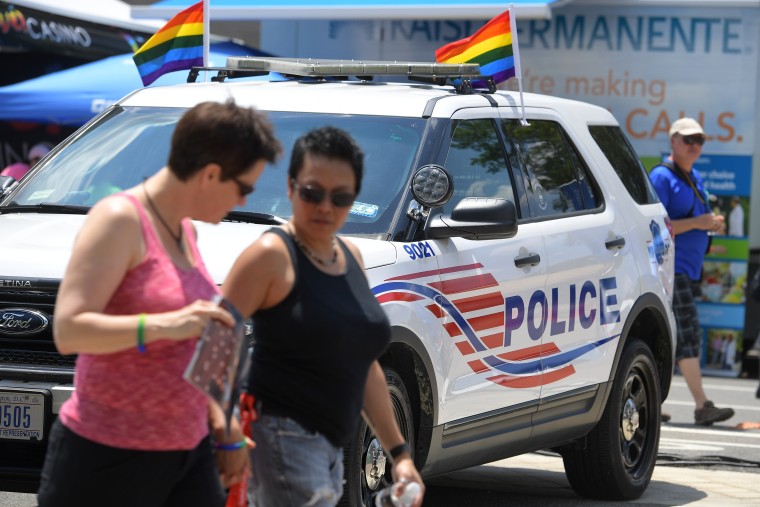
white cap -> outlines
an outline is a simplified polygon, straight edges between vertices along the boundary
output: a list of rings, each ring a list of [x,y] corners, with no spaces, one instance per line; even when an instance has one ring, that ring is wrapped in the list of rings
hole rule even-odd
[[[28,159],[31,160],[36,158],[41,159],[51,151],[52,147],[49,143],[38,143],[31,147],[28,153]]]
[[[700,135],[704,136],[706,135],[701,125],[697,121],[692,118],[684,117],[673,122],[670,128],[669,134],[670,138],[676,134],[680,134],[681,136]]]

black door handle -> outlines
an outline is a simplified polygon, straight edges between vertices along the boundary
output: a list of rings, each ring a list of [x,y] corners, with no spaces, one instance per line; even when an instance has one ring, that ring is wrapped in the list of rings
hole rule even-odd
[[[527,255],[518,257],[514,259],[515,266],[519,268],[530,266],[534,266],[540,263],[540,254],[532,253]]]
[[[623,237],[615,237],[617,238],[611,240],[607,240],[605,243],[606,248],[610,250],[621,249],[625,246],[625,238]]]

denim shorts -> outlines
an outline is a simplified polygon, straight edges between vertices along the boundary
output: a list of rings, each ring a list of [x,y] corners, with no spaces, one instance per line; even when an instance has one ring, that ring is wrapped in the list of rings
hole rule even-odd
[[[676,362],[682,359],[699,357],[701,349],[702,334],[695,302],[695,298],[700,296],[700,288],[697,282],[693,282],[686,274],[675,274],[674,286],[673,310],[676,321],[677,332],[676,349]]]
[[[307,430],[290,418],[272,415],[262,414],[259,420],[252,424],[252,436],[257,446],[250,451],[252,474],[248,489],[250,507],[296,507],[309,506],[322,507],[335,506],[342,496],[343,486],[343,448],[334,446],[323,434]]]

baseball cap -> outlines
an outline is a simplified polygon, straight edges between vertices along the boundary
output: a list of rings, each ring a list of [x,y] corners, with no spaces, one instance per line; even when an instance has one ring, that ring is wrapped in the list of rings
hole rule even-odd
[[[676,134],[683,136],[699,135],[706,136],[706,135],[702,127],[697,121],[692,118],[684,117],[673,122],[670,128],[669,135],[671,137]]]
[[[28,159],[30,160],[37,159],[41,159],[51,151],[52,147],[49,143],[38,143],[31,147],[28,153]]]

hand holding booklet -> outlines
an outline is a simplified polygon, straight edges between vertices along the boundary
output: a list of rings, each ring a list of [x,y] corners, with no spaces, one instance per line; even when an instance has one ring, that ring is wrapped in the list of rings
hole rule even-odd
[[[244,333],[244,319],[237,309],[220,295],[214,297],[215,303],[229,312],[236,321],[232,328],[213,318],[209,321],[197,343],[195,352],[184,373],[184,378],[206,394],[220,406],[225,414],[228,429],[231,417],[248,362],[248,349]]]

